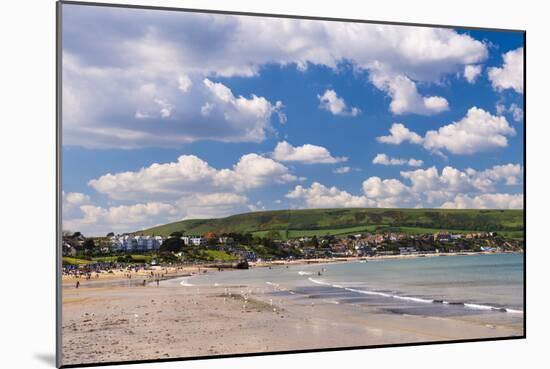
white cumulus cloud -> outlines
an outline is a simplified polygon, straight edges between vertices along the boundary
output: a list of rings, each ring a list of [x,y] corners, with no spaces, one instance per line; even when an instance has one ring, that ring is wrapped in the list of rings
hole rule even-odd
[[[454,200],[446,202],[442,205],[442,208],[459,209],[523,209],[524,204],[523,201],[523,194],[502,194],[485,194],[472,197],[465,195],[458,195]]]
[[[224,84],[193,74],[183,78],[175,71],[173,79],[144,78],[141,69],[102,69],[88,65],[66,51],[63,58],[64,82],[63,136],[65,145],[74,145],[92,148],[113,148],[132,149],[146,147],[178,147],[186,143],[204,140],[227,142],[262,142],[273,129],[271,122],[273,115],[284,116],[283,105],[280,101],[271,102],[264,97],[253,94],[249,96],[237,96]]]
[[[417,194],[411,191],[407,186],[397,179],[382,179],[375,176],[369,178],[363,182],[362,187],[365,196],[376,204],[376,207],[414,207],[419,201]]]
[[[286,162],[301,162],[307,164],[333,164],[347,161],[347,157],[333,157],[328,149],[324,147],[310,144],[305,144],[301,146],[294,147],[286,141],[282,141],[277,144],[272,155],[275,160]]]
[[[411,131],[401,123],[393,123],[390,129],[390,135],[377,137],[377,141],[382,143],[398,145],[404,142],[408,142],[414,144],[421,144],[423,141],[422,137],[416,133]]]
[[[392,158],[387,155],[388,154],[380,153],[373,158],[372,162],[373,164],[397,166],[402,165],[407,165],[413,167],[418,167],[422,165],[424,161],[412,158],[408,159],[400,158]]]
[[[188,92],[192,85],[193,84],[190,78],[186,75],[182,75],[178,77],[178,89],[184,93]]]
[[[62,226],[64,230],[78,231],[87,236],[103,236],[110,231],[119,232],[125,232],[134,231],[155,225],[155,222],[164,222],[177,220],[178,211],[175,206],[168,204],[156,202],[149,202],[130,205],[123,205],[108,207],[107,208],[90,204],[79,206],[80,214],[77,216],[63,218]]]
[[[334,187],[327,187],[315,181],[309,188],[298,185],[285,196],[288,198],[294,200],[303,200],[306,206],[312,208],[352,207],[366,207],[371,206],[374,204],[363,196],[354,196],[347,192]]]
[[[524,112],[522,108],[516,104],[514,103],[510,104],[508,107],[505,105],[497,102],[496,107],[496,111],[498,115],[509,114],[511,115],[513,120],[517,122],[522,122],[524,119]]]
[[[88,204],[91,202],[90,196],[79,192],[71,192],[65,193],[67,192],[62,191],[62,212],[63,218],[74,216],[75,213],[78,213],[80,206]]]
[[[377,176],[370,177],[363,181],[360,194],[356,195],[334,187],[329,187],[317,182],[312,183],[309,188],[299,185],[287,193],[286,197],[292,201],[295,205],[313,208],[320,207],[373,207],[390,208],[403,207],[407,208],[426,207],[432,208],[443,207],[472,208],[521,208],[523,194],[502,192],[505,188],[515,192],[521,183],[523,176],[523,168],[518,164],[504,164],[481,170],[476,170],[469,168],[462,170],[449,166],[445,167],[440,171],[435,167],[399,172],[402,179],[392,178],[383,179]],[[510,199],[510,203],[505,202]]]
[[[343,167],[339,167],[333,170],[333,173],[338,174],[342,174],[349,173],[351,171],[351,167],[347,166],[341,166]]]
[[[377,140],[382,143],[393,144],[400,144],[404,142],[408,142],[421,145],[427,150],[440,154],[447,152],[460,155],[473,154],[479,152],[487,151],[508,146],[508,137],[516,135],[516,131],[503,116],[496,116],[480,108],[472,107],[468,111],[465,117],[459,120],[443,126],[436,130],[428,130],[423,138],[416,133],[410,130],[402,124],[398,123],[394,123],[390,129],[390,135],[386,136],[377,137]]]
[[[475,83],[475,82],[482,71],[482,66],[480,65],[467,65],[464,67],[464,71],[463,73],[466,80],[471,84]]]
[[[423,96],[418,92],[416,84],[412,80],[405,76],[401,75],[393,76],[378,72],[371,73],[371,80],[375,86],[382,90],[387,92],[392,99],[390,106],[390,111],[397,115],[409,113],[424,115],[433,115],[448,110],[449,106],[448,102],[445,98],[438,96]]]
[[[225,142],[261,142],[271,128],[270,119],[275,111],[281,122],[286,120],[284,113],[276,109],[278,103],[259,96],[232,97],[218,85],[202,83],[206,79],[213,81],[218,77],[254,77],[259,75],[263,65],[297,66],[300,71],[307,71],[309,65],[321,65],[337,71],[339,63],[350,62],[360,78],[367,78],[380,90],[391,98],[390,110],[396,114],[412,113],[430,115],[449,109],[445,97],[425,95],[419,87],[441,82],[448,76],[462,71],[465,65],[476,65],[486,60],[488,53],[486,45],[466,34],[449,29],[239,16],[173,12],[136,12],[129,9],[65,7],[64,11],[63,102],[64,144],[90,147],[125,148],[180,146],[198,140],[217,140]],[[218,99],[211,114],[201,114],[201,107]],[[169,105],[159,107],[155,99]],[[350,114],[357,114],[359,110],[347,109]],[[95,32],[107,29],[111,32]]]
[[[501,116],[495,116],[477,107],[472,107],[468,111],[466,116],[460,120],[444,126],[435,131],[431,130],[426,133],[423,144],[426,149],[432,151],[439,151],[444,150],[454,154],[470,154],[508,146],[508,136],[512,136],[516,134],[514,128],[510,126],[506,119]]]
[[[177,199],[184,195],[199,193],[215,193],[225,190],[240,192],[274,183],[288,183],[300,179],[291,173],[284,165],[273,160],[256,154],[245,154],[232,168],[216,169],[211,167],[208,163],[193,155],[181,155],[176,162],[160,164],[156,163],[148,167],[135,171],[122,172],[113,174],[109,173],[89,181],[89,185],[97,191],[106,195],[115,200],[141,200],[145,199],[158,200]]]
[[[519,48],[503,54],[503,65],[500,67],[494,67],[488,68],[488,77],[492,84],[493,88],[499,91],[507,89],[512,89],[518,93],[523,94],[524,86],[523,76],[524,72],[524,48]]]
[[[323,95],[317,95],[318,100],[319,98],[321,108],[330,112],[334,115],[355,117],[361,112],[359,108],[355,107],[348,108],[343,98],[337,96],[336,92],[331,89],[327,89]]]

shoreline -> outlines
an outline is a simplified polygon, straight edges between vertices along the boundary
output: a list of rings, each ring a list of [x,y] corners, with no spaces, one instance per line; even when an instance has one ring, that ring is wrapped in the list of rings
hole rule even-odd
[[[210,271],[217,270],[217,268],[209,267],[199,264],[191,264],[183,266],[163,266],[148,269],[142,268],[135,270],[135,268],[129,267],[113,269],[107,272],[104,271],[100,273],[95,272],[91,272],[91,277],[79,276],[63,274],[62,281],[63,289],[67,285],[76,283],[78,280],[81,285],[88,284],[92,284],[102,282],[117,282],[126,281],[130,284],[142,283],[144,279],[149,283],[157,280],[155,279],[164,280],[184,276],[189,276]]]
[[[523,330],[517,323],[502,321],[502,313],[493,313],[494,319],[469,316],[444,317],[411,315],[385,311],[368,304],[335,304],[331,298],[313,299],[297,294],[282,298],[276,286],[265,287],[266,292],[243,286],[220,287],[212,286],[196,286],[182,287],[177,280],[167,280],[158,287],[151,285],[141,288],[122,287],[71,289],[64,292],[62,328],[63,364],[123,361],[147,359],[176,358],[292,350],[348,347],[421,342],[429,342],[514,336],[521,337]]]
[[[523,252],[492,252],[485,251],[481,252],[469,252],[417,254],[393,255],[386,255],[362,257],[356,256],[327,258],[305,259],[281,260],[261,261],[249,262],[250,268],[266,268],[282,266],[307,265],[315,264],[319,265],[336,263],[357,262],[368,262],[403,259],[463,256],[508,254],[523,254]],[[137,271],[132,270],[132,268],[127,267],[125,268],[100,273],[92,272],[91,278],[87,279],[81,276],[77,277],[73,275],[63,275],[62,280],[63,288],[74,285],[79,280],[81,286],[103,282],[112,282],[117,285],[126,280],[129,285],[138,285],[142,284],[144,279],[149,283],[156,282],[156,277],[151,278],[151,269],[141,269]],[[240,269],[230,268],[220,268],[211,266],[215,261],[211,263],[203,263],[189,264],[178,266],[159,266],[154,269],[156,275],[161,274],[160,280],[172,279],[173,278],[194,276],[210,272],[226,272]]]
[[[249,262],[254,267],[267,267],[277,265],[291,265],[324,264],[343,262],[348,262],[367,261],[365,262],[398,259],[407,259],[411,258],[434,257],[459,256],[491,255],[506,254],[523,254],[523,252],[511,251],[494,252],[484,251],[478,252],[465,252],[443,253],[436,253],[424,254],[420,253],[414,254],[404,254],[390,255],[368,256],[369,257],[361,256],[338,257],[330,258],[305,259],[283,260],[279,260],[255,262]]]
[[[318,298],[315,288],[309,294],[272,284],[259,287],[246,283],[231,285],[182,285],[181,280],[193,274],[181,269],[176,273],[167,273],[159,284],[149,283],[143,286],[120,284],[120,279],[90,281],[86,288],[75,289],[69,281],[63,285],[62,326],[63,365],[152,359],[198,357],[217,355],[331,348],[407,343],[505,337],[522,337],[524,331],[520,317],[493,311],[484,311],[477,314],[461,314],[449,316],[415,315],[390,309],[370,299],[352,303],[338,303],[333,293]],[[335,262],[355,262],[357,258],[346,258]],[[396,259],[385,257],[378,260]]]

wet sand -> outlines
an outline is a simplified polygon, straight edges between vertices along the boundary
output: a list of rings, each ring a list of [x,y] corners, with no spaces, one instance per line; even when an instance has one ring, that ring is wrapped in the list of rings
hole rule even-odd
[[[475,316],[453,317],[430,317],[392,313],[363,304],[336,304],[329,298],[312,300],[299,294],[288,294],[275,286],[252,290],[244,286],[214,287],[185,286],[184,278],[176,278],[144,286],[92,285],[77,289],[67,284],[63,290],[63,364],[72,364],[219,355],[228,354],[376,345],[384,344],[513,336],[522,336],[522,325],[499,320],[497,312],[491,324],[487,324],[487,317],[478,320]],[[284,296],[276,297],[278,292],[284,292]]]

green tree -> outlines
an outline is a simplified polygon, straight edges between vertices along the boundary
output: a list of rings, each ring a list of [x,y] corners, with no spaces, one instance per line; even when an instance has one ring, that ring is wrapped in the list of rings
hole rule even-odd
[[[83,242],[83,247],[85,254],[90,254],[94,251],[95,245],[95,243],[93,239],[89,238]]]
[[[312,239],[311,240],[311,245],[317,248],[319,245],[319,243],[316,235],[313,235]]]
[[[161,246],[160,249],[161,252],[178,252],[182,250],[184,245],[183,239],[182,241],[180,237],[171,237],[164,241]]]
[[[175,262],[178,260],[176,256],[175,256],[170,252],[166,251],[162,251],[159,253],[159,257],[162,261],[167,262]]]

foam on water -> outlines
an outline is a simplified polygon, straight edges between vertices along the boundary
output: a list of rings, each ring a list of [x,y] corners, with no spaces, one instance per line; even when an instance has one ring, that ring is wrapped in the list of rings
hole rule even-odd
[[[342,286],[338,284],[334,284],[309,277],[308,280],[313,283],[321,285],[329,286],[334,288],[343,289],[347,291],[368,295],[372,295],[400,300],[422,303],[440,303],[444,305],[461,305],[466,308],[478,310],[499,311],[509,313],[520,314],[524,311],[507,308],[502,308],[494,306],[478,304],[458,302],[454,302],[408,296],[399,295],[376,291],[362,290]]]
[[[314,289],[324,289],[328,291],[314,291],[315,297],[334,299],[338,294],[338,301],[343,302],[347,295],[354,298],[371,299],[374,304],[380,303],[390,309],[395,307],[401,311],[411,311],[424,314],[470,314],[506,312],[514,319],[523,313],[523,254],[496,254],[486,255],[395,259],[364,263],[355,262],[326,264],[321,272],[319,264],[291,265],[287,268],[256,268],[196,276],[192,279],[183,281],[182,285],[211,285],[228,286],[243,285],[264,289],[266,293],[278,293],[282,291],[295,291],[297,296],[307,295]]]
[[[183,278],[180,283],[181,286],[190,287],[188,286],[193,286],[193,284],[189,283],[188,280],[190,277],[185,277],[187,278]]]

